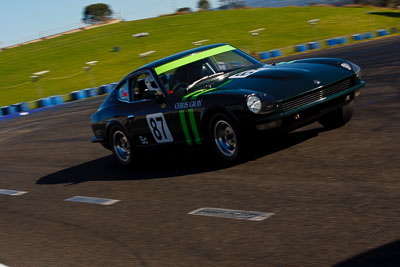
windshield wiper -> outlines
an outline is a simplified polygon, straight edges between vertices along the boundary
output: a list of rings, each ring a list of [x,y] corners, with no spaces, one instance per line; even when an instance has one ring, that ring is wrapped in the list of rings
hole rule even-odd
[[[224,74],[224,72],[217,72],[219,73],[210,74],[212,75],[205,76],[197,80],[191,84],[187,87],[187,90],[189,90],[194,87],[194,86],[200,82],[210,78],[218,76]]]

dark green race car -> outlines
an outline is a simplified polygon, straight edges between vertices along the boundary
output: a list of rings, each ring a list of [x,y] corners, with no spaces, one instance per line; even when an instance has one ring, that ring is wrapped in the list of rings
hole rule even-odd
[[[359,93],[359,89],[364,86],[359,67],[348,61],[335,58],[317,58],[298,60],[270,65],[266,65],[228,44],[216,44],[190,50],[153,62],[134,71],[125,77],[108,96],[97,112],[92,115],[91,120],[94,135],[93,142],[98,142],[112,151],[119,163],[126,165],[131,164],[133,155],[139,147],[181,143],[191,146],[207,144],[218,158],[225,161],[235,161],[243,152],[245,142],[258,132],[263,133],[289,131],[313,122],[318,121],[327,128],[334,128],[344,125],[352,118],[354,107],[354,99]]]

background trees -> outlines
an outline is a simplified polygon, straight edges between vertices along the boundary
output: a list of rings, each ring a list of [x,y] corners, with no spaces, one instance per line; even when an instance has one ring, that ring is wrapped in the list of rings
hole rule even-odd
[[[82,21],[88,24],[94,24],[98,23],[105,22],[111,19],[113,13],[108,5],[103,3],[95,3],[97,4],[92,4],[84,8],[83,17]]]
[[[198,8],[205,10],[211,9],[209,8],[211,7],[210,4],[208,0],[200,0],[198,3]]]

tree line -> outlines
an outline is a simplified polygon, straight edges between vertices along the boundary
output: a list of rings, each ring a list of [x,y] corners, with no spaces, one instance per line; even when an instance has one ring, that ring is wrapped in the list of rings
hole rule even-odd
[[[112,19],[112,15],[113,13],[111,9],[107,4],[101,3],[96,3],[85,7],[83,14],[83,22],[89,24],[93,24],[106,22]],[[380,7],[400,8],[400,0],[352,0],[353,4],[370,5]],[[219,0],[220,6],[221,9],[232,8],[239,8],[245,6],[245,0]],[[211,9],[211,3],[207,0],[199,0],[197,7],[201,10],[207,10]],[[178,8],[176,12],[192,12],[192,10],[188,7]]]

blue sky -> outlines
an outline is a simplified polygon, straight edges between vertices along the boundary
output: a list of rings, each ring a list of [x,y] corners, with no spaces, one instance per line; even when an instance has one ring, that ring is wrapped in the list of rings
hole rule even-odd
[[[96,0],[92,1],[88,0],[0,0],[0,47],[8,46],[14,44],[63,31],[68,29],[77,28],[82,18],[82,13],[85,6],[96,3],[107,3],[115,13],[121,15],[124,20],[134,20],[152,17],[162,14],[171,13],[173,9],[183,7],[189,7],[196,11],[198,0]],[[213,8],[218,6],[218,0],[208,0]]]

